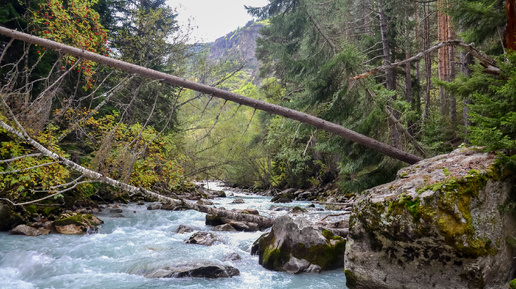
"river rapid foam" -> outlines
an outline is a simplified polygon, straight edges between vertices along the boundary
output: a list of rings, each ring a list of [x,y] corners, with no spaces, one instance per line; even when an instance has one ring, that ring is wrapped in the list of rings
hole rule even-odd
[[[0,288],[7,289],[110,288],[250,288],[255,289],[264,288],[345,288],[345,276],[342,269],[315,274],[304,274],[294,275],[266,270],[258,264],[258,257],[250,255],[251,244],[264,232],[214,232],[221,241],[210,247],[183,243],[193,233],[181,234],[176,233],[177,228],[182,224],[192,227],[198,231],[211,231],[211,227],[204,224],[205,214],[194,211],[179,211],[147,210],[147,206],[129,205],[120,205],[124,218],[116,218],[106,209],[96,215],[105,222],[98,234],[80,236],[55,234],[33,237],[10,235],[5,232],[0,232]],[[237,268],[240,272],[240,276],[220,279],[190,278],[174,278],[152,279],[143,277],[144,273],[154,269],[186,263],[200,263],[205,261],[226,264]],[[267,209],[272,205],[268,197],[243,194],[225,189],[231,197],[213,199],[216,207],[235,208],[255,208],[263,215],[283,214],[285,212],[271,212]],[[244,199],[245,204],[230,204],[236,196]],[[293,202],[287,206],[307,206],[310,202]],[[242,259],[231,261],[226,259],[235,252]],[[210,189],[221,189],[217,184],[209,183]]]

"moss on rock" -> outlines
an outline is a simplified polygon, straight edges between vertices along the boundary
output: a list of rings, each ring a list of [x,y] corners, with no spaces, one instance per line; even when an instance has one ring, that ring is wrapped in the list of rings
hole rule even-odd
[[[253,245],[252,252],[259,255],[259,263],[265,268],[278,271],[285,271],[284,265],[294,258],[308,261],[309,264],[317,265],[322,270],[328,270],[342,267],[346,240],[340,236],[334,235],[330,230],[319,230],[312,227],[298,227],[295,221],[285,216],[279,224],[275,223],[271,232],[260,237]]]
[[[490,268],[510,268],[510,265],[498,266],[505,262],[512,262],[512,257],[508,258],[507,247],[516,247],[514,238],[506,236],[516,222],[509,220],[515,215],[509,208],[506,199],[510,198],[511,182],[506,174],[497,169],[493,155],[468,150],[455,152],[423,161],[402,171],[398,175],[403,177],[393,182],[373,188],[357,197],[350,220],[349,245],[346,252],[346,274],[349,288],[400,288],[402,283],[409,288],[417,288],[422,285],[410,279],[425,278],[425,285],[441,287],[453,284],[454,288],[485,288],[478,284],[484,284],[484,276],[497,276],[496,283],[505,278],[497,271]],[[405,275],[396,272],[407,272]]]

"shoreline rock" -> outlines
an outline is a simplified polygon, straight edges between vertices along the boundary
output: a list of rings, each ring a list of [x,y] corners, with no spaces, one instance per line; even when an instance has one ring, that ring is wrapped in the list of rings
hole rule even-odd
[[[76,214],[78,213],[67,214],[65,213],[52,224],[56,231],[61,234],[72,235],[81,235],[89,233],[98,233],[98,226],[104,223],[103,221],[92,215],[88,214]]]
[[[510,205],[513,200],[511,180],[494,166],[495,156],[470,149],[461,149],[448,154],[425,160],[401,170],[396,181],[367,190],[356,199],[350,219],[350,228],[345,256],[345,269],[347,285],[350,289],[373,288],[391,289],[398,288],[414,289],[419,288],[491,289],[507,287],[516,267],[514,259],[515,248],[511,246],[509,240],[516,240],[516,215]]]

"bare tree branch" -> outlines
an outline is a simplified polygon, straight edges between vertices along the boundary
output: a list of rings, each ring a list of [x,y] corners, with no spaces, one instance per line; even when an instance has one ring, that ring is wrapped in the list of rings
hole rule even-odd
[[[500,74],[501,72],[496,61],[484,53],[474,47],[473,44],[467,44],[459,40],[449,40],[451,41],[440,42],[429,48],[423,51],[418,53],[411,57],[404,60],[386,65],[379,66],[369,70],[359,75],[355,76],[350,79],[354,80],[361,79],[385,70],[395,68],[399,66],[403,65],[422,58],[427,54],[446,46],[457,46],[469,52],[480,61],[481,65],[485,67],[485,72],[495,74]]]
[[[30,154],[17,157],[9,159],[1,160],[0,159],[0,163],[12,162],[17,160],[29,157],[34,157],[43,155],[40,153],[33,153],[35,154]]]
[[[256,112],[256,108],[253,112],[251,117],[244,131],[241,135],[237,142],[230,148],[227,155],[226,154],[226,159],[229,154],[240,142],[247,131],[253,119]]]
[[[11,171],[0,172],[0,175],[12,174],[26,171],[34,169],[41,167],[52,165],[60,162],[58,161],[54,161],[56,162],[46,163],[42,164],[26,168],[17,170]]]

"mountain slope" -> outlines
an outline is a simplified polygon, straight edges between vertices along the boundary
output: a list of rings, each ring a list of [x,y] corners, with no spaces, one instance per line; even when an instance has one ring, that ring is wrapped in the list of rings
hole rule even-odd
[[[244,71],[254,77],[258,76],[259,68],[259,64],[255,54],[257,37],[260,37],[259,30],[266,25],[265,22],[258,22],[250,21],[245,26],[227,34],[223,37],[219,38],[213,42],[211,46],[209,59],[215,62],[234,60],[245,64]]]

